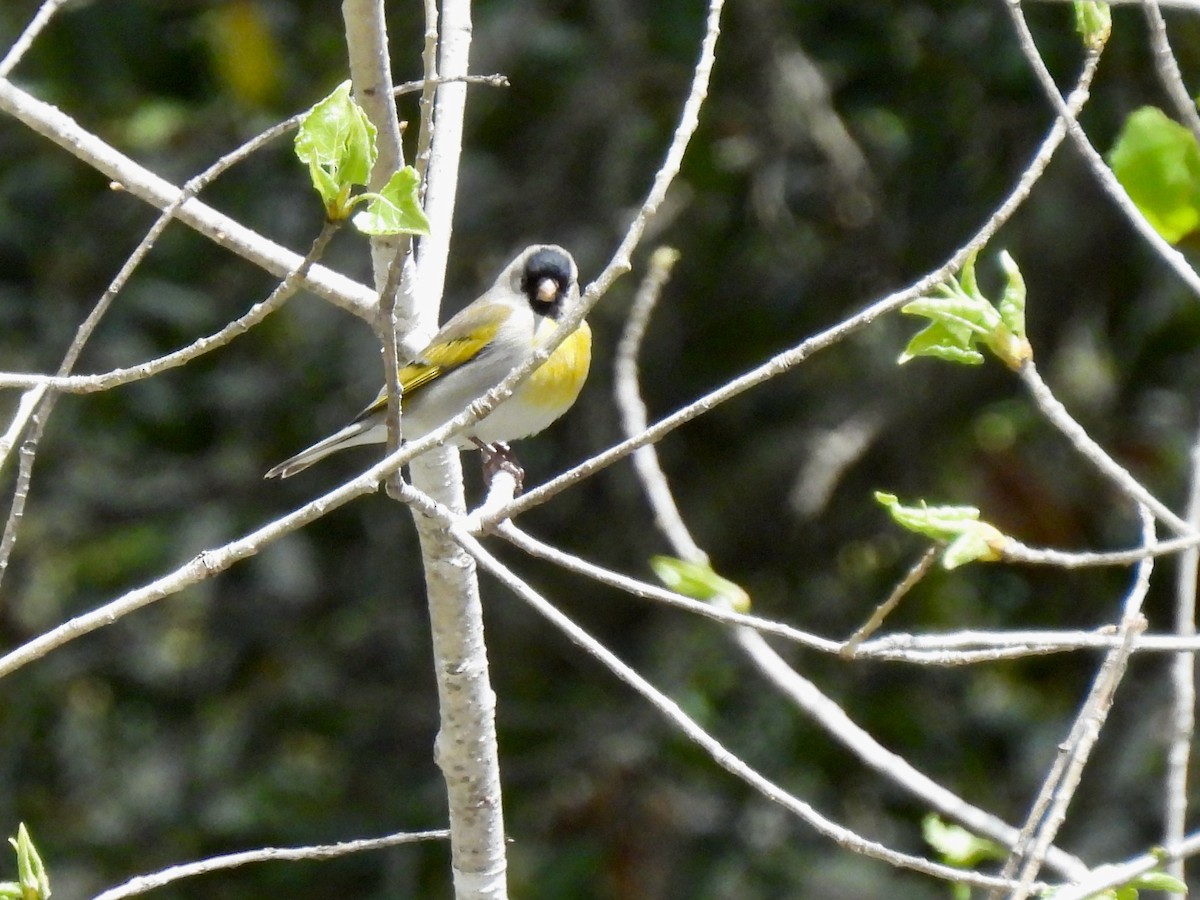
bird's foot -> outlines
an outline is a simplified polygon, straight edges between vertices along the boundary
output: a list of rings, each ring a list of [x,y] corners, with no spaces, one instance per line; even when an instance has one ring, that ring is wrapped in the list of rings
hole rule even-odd
[[[485,486],[490,490],[493,479],[496,475],[502,472],[506,473],[512,477],[515,483],[513,495],[517,496],[522,492],[523,486],[524,472],[515,454],[507,443],[501,442],[486,444],[476,439],[472,439],[482,454],[482,469]]]

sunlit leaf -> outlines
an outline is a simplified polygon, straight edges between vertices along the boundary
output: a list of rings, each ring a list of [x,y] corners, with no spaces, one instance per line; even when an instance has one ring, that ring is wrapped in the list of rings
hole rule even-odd
[[[918,506],[903,506],[894,494],[878,491],[874,495],[876,500],[887,509],[895,522],[906,529],[948,545],[941,558],[944,568],[952,569],[972,561],[994,561],[1001,558],[1008,538],[991,524],[980,520],[980,510],[967,506],[929,506],[922,501]]]
[[[919,356],[929,356],[960,364],[977,365],[984,360],[976,346],[984,346],[1011,368],[1016,369],[1032,358],[1032,349],[1025,334],[1025,285],[1017,265],[1009,254],[1002,252],[999,260],[1006,275],[1006,286],[999,308],[991,303],[979,288],[975,274],[974,257],[967,259],[959,279],[952,278],[931,294],[908,303],[900,310],[906,314],[928,318],[931,324],[912,338],[898,360],[901,364]]]
[[[337,221],[347,217],[352,205],[349,201],[351,187],[366,185],[376,158],[376,130],[364,112],[353,99],[349,81],[342,83],[334,92],[311,108],[302,121],[294,143],[297,157],[308,166],[313,186],[321,197],[330,220]]]
[[[1026,303],[1026,286],[1022,275],[1014,259],[1005,249],[999,253],[999,261],[1006,278],[1006,286],[998,307],[1001,321],[1019,339],[1026,339],[1025,315]]]
[[[356,214],[353,219],[354,225],[361,231],[370,235],[417,234],[428,234],[429,224],[420,203],[419,192],[419,177],[414,167],[408,166],[396,172],[378,194],[368,195],[366,209]]]
[[[1139,876],[1130,883],[1130,887],[1140,890],[1149,890],[1186,895],[1188,891],[1187,884],[1166,872],[1158,871],[1153,871]]]
[[[743,612],[750,608],[750,596],[741,586],[716,574],[710,566],[697,564],[676,558],[658,555],[650,558],[650,565],[659,579],[671,590],[704,602],[715,603]]]
[[[17,855],[19,887],[21,900],[45,900],[52,895],[46,870],[25,825],[21,823],[18,828],[17,837],[9,839],[11,845],[15,848]]]
[[[1109,161],[1116,176],[1137,207],[1159,234],[1169,242],[1175,243],[1200,226],[1200,147],[1189,129],[1172,120],[1156,107],[1142,107],[1128,117],[1109,155]]]
[[[942,565],[948,570],[976,561],[993,561],[1001,557],[996,548],[997,539],[1003,540],[1003,535],[989,523],[977,522],[967,527],[946,547],[942,557]]]
[[[970,327],[946,322],[934,321],[911,339],[898,360],[902,364],[916,357],[933,357],[956,363],[971,365],[981,365],[984,361],[984,356],[974,348],[976,336]]]

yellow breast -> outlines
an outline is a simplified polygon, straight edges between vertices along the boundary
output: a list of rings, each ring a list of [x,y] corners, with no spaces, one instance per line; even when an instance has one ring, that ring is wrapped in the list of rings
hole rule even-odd
[[[530,377],[521,390],[523,402],[543,407],[564,410],[572,405],[580,392],[589,372],[591,355],[591,334],[589,326],[584,321]]]

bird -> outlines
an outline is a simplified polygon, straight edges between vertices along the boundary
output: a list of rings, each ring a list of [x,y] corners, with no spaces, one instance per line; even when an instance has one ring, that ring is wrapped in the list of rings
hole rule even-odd
[[[580,301],[578,270],[571,254],[558,245],[541,244],[528,246],[503,269],[490,288],[446,322],[412,362],[400,369],[402,429],[405,440],[416,440],[450,420],[500,382],[552,336],[562,316]],[[576,401],[587,377],[591,359],[591,330],[583,321],[552,354],[487,415],[450,440],[454,446],[483,450],[485,480],[503,468],[514,475],[519,489],[523,474],[507,443],[538,433],[562,416]],[[366,408],[345,427],[268,470],[265,478],[289,478],[335,452],[354,446],[386,442],[386,385]]]

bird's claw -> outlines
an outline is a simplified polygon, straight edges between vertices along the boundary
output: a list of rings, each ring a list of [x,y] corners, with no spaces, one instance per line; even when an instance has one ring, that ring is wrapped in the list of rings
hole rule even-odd
[[[482,453],[482,470],[485,486],[490,490],[493,478],[498,474],[502,472],[509,474],[514,480],[514,497],[520,494],[523,488],[524,471],[512,450],[507,443],[501,442],[486,444],[476,439],[474,441]]]

